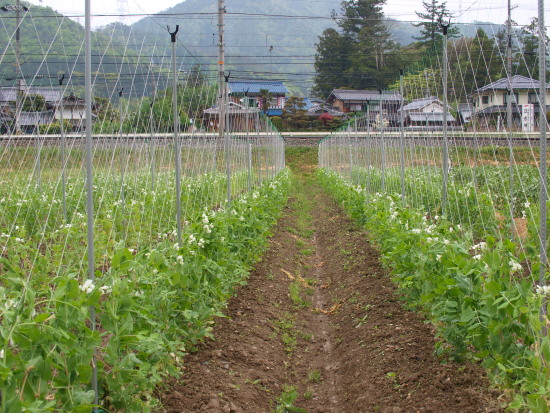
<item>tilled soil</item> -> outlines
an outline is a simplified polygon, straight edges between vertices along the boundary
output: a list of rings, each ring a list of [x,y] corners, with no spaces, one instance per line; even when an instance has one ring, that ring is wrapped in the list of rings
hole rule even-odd
[[[214,330],[215,340],[209,340],[185,359],[183,377],[172,384],[162,398],[165,412],[252,413],[275,412],[344,413],[367,412],[502,412],[498,391],[490,389],[481,367],[473,364],[457,364],[434,357],[434,332],[421,316],[404,308],[386,271],[380,264],[379,253],[368,238],[316,184],[312,175],[313,168],[303,165],[297,172],[298,182],[288,205],[273,232],[269,250],[251,273],[247,285],[240,288],[228,305],[225,318],[217,320]]]

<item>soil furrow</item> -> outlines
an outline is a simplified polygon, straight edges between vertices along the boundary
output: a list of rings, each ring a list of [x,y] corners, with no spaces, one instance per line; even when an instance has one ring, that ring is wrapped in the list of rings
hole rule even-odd
[[[490,389],[482,370],[475,364],[457,364],[434,357],[434,331],[421,316],[404,308],[386,271],[380,264],[379,253],[368,240],[368,235],[359,230],[314,181],[315,152],[300,148],[295,155],[297,183],[288,205],[274,230],[269,249],[250,275],[247,285],[240,287],[224,312],[227,317],[216,320],[213,339],[208,340],[185,359],[182,379],[171,384],[163,396],[164,412],[254,413],[271,412],[347,413],[366,412],[501,412],[498,392]]]

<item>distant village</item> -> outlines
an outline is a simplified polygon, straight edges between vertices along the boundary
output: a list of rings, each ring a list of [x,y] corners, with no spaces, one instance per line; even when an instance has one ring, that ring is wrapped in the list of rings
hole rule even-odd
[[[537,130],[540,107],[538,103],[539,80],[517,75],[510,78],[503,78],[479,88],[470,95],[467,101],[445,107],[441,99],[436,96],[426,96],[408,101],[403,99],[399,92],[386,90],[361,90],[333,89],[326,100],[291,96],[284,82],[267,80],[229,81],[229,100],[225,111],[229,130],[240,131],[254,129],[254,121],[260,114],[269,117],[277,128],[283,130],[328,130],[335,129],[357,116],[362,118],[367,126],[373,130],[381,128],[388,130],[399,128],[403,118],[403,126],[409,130],[442,130],[445,112],[449,128],[467,131],[477,129],[487,131],[504,131],[507,123],[507,107],[509,96],[512,100],[512,120],[513,130],[528,132]],[[16,111],[18,91],[16,87],[0,87],[0,130],[4,134],[20,133],[24,134],[59,133],[59,128],[49,127],[63,120],[68,133],[78,133],[84,130],[86,117],[84,99],[71,93],[62,97],[62,88],[48,87],[22,86],[19,99],[40,99],[41,106],[23,105],[20,111]],[[188,131],[218,131],[220,108],[215,105],[202,110],[200,118],[192,121]],[[94,105],[94,114],[101,109],[98,103]],[[509,93],[510,85],[514,93]],[[547,102],[550,97],[547,91]],[[293,120],[285,123],[285,119]]]

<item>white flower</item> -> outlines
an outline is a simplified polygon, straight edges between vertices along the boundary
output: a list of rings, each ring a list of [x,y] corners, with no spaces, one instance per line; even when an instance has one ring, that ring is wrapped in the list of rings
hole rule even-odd
[[[525,208],[529,208],[531,204],[530,203],[528,200],[527,202],[525,202],[524,206]]]
[[[245,220],[243,216],[240,216],[239,219],[240,221],[244,221]]]
[[[220,239],[223,244],[225,241],[225,237],[221,237],[221,239]]]
[[[179,243],[175,243],[173,247],[174,247],[175,250],[179,250],[180,246],[179,247]]]
[[[439,254],[437,256],[436,254],[436,259],[437,261],[441,261],[442,256],[443,255]]]
[[[449,232],[452,232],[450,233],[454,232],[454,230],[452,226],[450,227],[449,228]]]
[[[158,273],[158,269],[153,269],[152,273],[153,271],[153,274],[157,274]]]
[[[419,234],[423,231],[420,229],[414,228],[416,229],[412,229],[411,232],[415,234]]]
[[[549,285],[539,286],[541,285],[536,285],[536,292],[537,294],[545,296],[550,294],[550,287]]]
[[[4,349],[1,349],[0,352],[0,359],[4,359],[5,354]]]
[[[183,256],[179,255],[178,257],[177,255],[177,260],[179,264],[183,264]]]
[[[462,230],[462,228],[460,224],[457,225],[458,230]]]
[[[450,243],[450,241],[446,239],[444,239],[443,242],[445,245],[449,245]]]
[[[197,245],[201,248],[203,248],[204,244],[204,242],[205,242],[203,238],[200,238],[198,242],[197,241]]]
[[[487,249],[487,245],[486,242],[480,242],[479,244],[475,244],[469,249],[475,250],[473,251],[479,250],[483,251]]]
[[[482,259],[481,258],[481,255],[477,254],[479,255],[475,255],[474,254],[473,259],[478,260]]]
[[[86,293],[89,294],[95,289],[95,285],[93,283],[91,279],[88,279],[79,287],[81,291]]]
[[[99,288],[100,289],[102,294],[110,294],[112,291],[112,286],[108,286],[106,285]]]
[[[435,221],[437,221],[441,218],[440,217],[436,215],[434,218]]]
[[[136,291],[134,292],[134,296],[139,297],[143,295],[145,293],[141,290]]]
[[[522,267],[519,263],[512,260],[509,261],[510,269],[510,270],[512,273],[517,272],[522,270]]]

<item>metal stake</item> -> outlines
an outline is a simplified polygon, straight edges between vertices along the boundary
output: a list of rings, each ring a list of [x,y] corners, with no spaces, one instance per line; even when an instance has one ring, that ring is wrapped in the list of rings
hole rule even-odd
[[[178,242],[181,246],[182,240],[182,232],[181,223],[182,219],[181,214],[181,155],[180,151],[181,149],[179,139],[179,126],[180,128],[177,103],[177,88],[176,65],[176,48],[175,50],[177,35],[179,29],[179,25],[176,25],[175,31],[171,32],[168,26],[168,31],[171,37],[172,49],[172,77],[173,91],[172,95],[173,103],[174,131],[175,162],[176,170],[176,206],[177,234]]]
[[[64,222],[67,223],[66,197],[66,173],[65,169],[66,165],[65,156],[66,143],[64,127],[64,100],[63,85],[64,75],[63,73],[59,79],[58,79],[60,87],[61,92],[60,107],[60,123],[61,145],[62,181],[62,200],[63,214]]]
[[[546,285],[546,275],[548,262],[547,251],[547,203],[548,199],[547,188],[547,142],[546,95],[547,91],[546,78],[547,61],[546,56],[546,35],[544,21],[544,0],[539,0],[538,4],[539,20],[538,18],[539,38],[539,75],[540,83],[539,96],[540,108],[539,112],[540,146],[540,163],[539,163],[541,179],[540,188],[540,199],[539,203],[540,207],[540,262],[539,285]],[[547,334],[546,322],[547,310],[547,300],[545,297],[540,313],[543,335]]]
[[[447,191],[449,167],[448,136],[447,137],[448,130],[447,120],[448,104],[448,100],[447,91],[448,93],[447,76],[448,64],[447,47],[448,29],[451,24],[446,24],[440,23],[443,33],[444,38],[443,41],[443,104],[444,108],[443,115],[443,168],[442,197],[442,201],[441,206],[442,210],[441,215],[446,215],[447,203],[447,198],[448,196]]]
[[[86,117],[85,122],[86,128],[86,176],[87,198],[87,238],[88,246],[87,250],[88,258],[88,279],[93,282],[95,278],[94,237],[94,215],[93,192],[93,173],[92,168],[93,164],[92,129],[92,110],[91,53],[91,0],[85,0],[85,91]],[[92,381],[91,385],[94,392],[94,397],[93,404],[98,407],[99,401],[99,396],[96,358],[94,353],[92,357]],[[96,317],[95,306],[90,307],[90,324],[92,330],[96,330]],[[92,413],[96,413],[98,411],[97,407],[92,407]]]
[[[404,147],[404,115],[403,111],[404,105],[404,81],[403,83],[404,70],[399,68],[400,74],[400,87],[401,99],[400,122],[400,158],[401,180],[401,200],[404,205],[405,199],[405,170]]]

